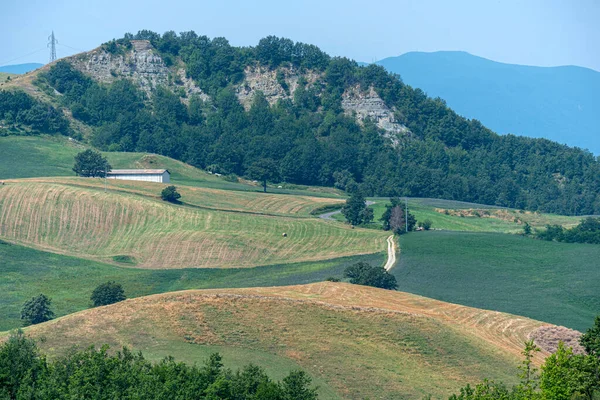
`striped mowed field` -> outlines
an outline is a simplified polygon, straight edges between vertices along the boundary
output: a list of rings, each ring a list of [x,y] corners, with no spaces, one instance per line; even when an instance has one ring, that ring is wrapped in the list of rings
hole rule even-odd
[[[175,184],[185,204],[208,209],[246,212],[251,213],[274,215],[308,217],[312,211],[324,205],[338,204],[341,208],[345,200],[332,198],[297,195],[289,195],[269,193],[263,193],[255,191],[236,191],[212,188],[186,186]],[[151,182],[118,180],[106,180],[95,178],[54,177],[52,178],[33,178],[16,182],[54,183],[69,186],[103,190],[105,184],[109,191],[140,195],[155,199],[160,199],[160,193],[163,188],[171,184],[163,184]]]
[[[352,229],[348,226],[319,220],[315,218],[297,218],[200,209],[174,205],[137,195],[125,193],[104,192],[98,189],[77,187],[52,183],[22,181],[0,186],[0,237],[6,240],[60,253],[112,262],[113,256],[132,256],[140,268],[213,268],[246,267],[294,262],[322,260],[346,256],[382,252],[385,248],[386,232],[363,229]],[[230,198],[238,194],[230,191]]]

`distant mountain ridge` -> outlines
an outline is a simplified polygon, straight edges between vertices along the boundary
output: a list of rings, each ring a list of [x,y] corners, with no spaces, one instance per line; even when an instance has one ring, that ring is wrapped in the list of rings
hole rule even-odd
[[[404,82],[416,88],[420,88],[430,96],[443,98],[451,108],[463,116],[476,119],[500,134],[510,133],[538,138],[543,137],[557,142],[588,149],[597,155],[600,153],[600,72],[577,66],[541,67],[507,64],[493,61],[464,52],[452,51],[441,51],[432,53],[410,52],[397,57],[386,58],[375,63],[384,67],[389,71],[399,74]]]
[[[0,72],[16,74],[24,74],[39,68],[45,64],[37,63],[26,63],[24,64],[8,65],[4,66],[0,66]]]

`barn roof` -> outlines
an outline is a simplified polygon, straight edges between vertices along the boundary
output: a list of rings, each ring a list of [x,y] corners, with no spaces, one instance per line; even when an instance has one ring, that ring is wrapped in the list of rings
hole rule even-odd
[[[115,175],[119,174],[128,175],[142,175],[149,174],[147,175],[153,174],[151,175],[158,174],[163,174],[164,172],[168,172],[168,170],[164,169],[113,169],[106,174],[111,175],[111,174]]]

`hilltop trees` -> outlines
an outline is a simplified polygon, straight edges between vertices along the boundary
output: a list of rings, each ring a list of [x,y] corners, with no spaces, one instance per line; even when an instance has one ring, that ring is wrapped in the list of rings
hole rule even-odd
[[[103,150],[152,152],[172,157],[202,168],[214,166],[224,175],[255,176],[255,164],[265,159],[272,160],[272,170],[289,183],[345,187],[350,176],[365,196],[400,196],[444,198],[547,212],[586,215],[600,214],[600,163],[591,153],[545,140],[495,134],[475,120],[468,120],[456,114],[440,99],[431,99],[421,90],[412,88],[379,66],[360,67],[349,59],[329,56],[314,46],[272,36],[262,39],[256,47],[234,47],[224,38],[209,38],[192,32],[159,34],[142,30],[110,43],[110,52],[129,51],[131,38],[149,40],[166,64],[182,62],[187,76],[211,98],[200,102],[192,96],[187,106],[180,98],[186,95],[175,73],[166,87],[158,87],[147,94],[126,77],[116,77],[112,84],[98,83],[65,61],[56,62],[47,72],[39,74],[38,85],[49,93],[61,92],[54,100],[72,111],[73,117],[91,127],[91,143]],[[410,131],[410,135],[385,133],[371,120],[360,124],[343,108],[342,101],[349,88],[375,92],[394,113],[394,118]],[[259,94],[244,82],[246,68],[252,68],[266,79],[269,73],[284,94],[276,101]],[[20,102],[7,113],[0,112],[0,119],[22,118],[33,107],[27,102]],[[255,97],[252,106],[246,111],[240,102],[241,92]],[[301,76],[292,93],[288,75],[292,72]],[[36,113],[36,119],[53,113]],[[392,135],[394,143],[384,137]]]
[[[90,149],[84,151],[79,153],[75,156],[75,162],[73,170],[78,176],[87,177],[104,177],[112,168],[105,157],[104,157],[97,151]]]
[[[48,321],[54,318],[55,314],[51,309],[52,300],[43,294],[40,294],[24,303],[21,313],[21,319],[24,326],[37,324]]]
[[[92,302],[94,307],[102,306],[111,304],[125,300],[126,298],[124,291],[121,285],[113,281],[109,281],[96,287],[93,292],[90,298]]]
[[[69,134],[69,123],[60,110],[48,104],[43,103],[23,91],[18,90],[14,91],[0,90],[0,122],[3,121],[9,125],[23,125],[35,133],[59,133],[65,135]]]

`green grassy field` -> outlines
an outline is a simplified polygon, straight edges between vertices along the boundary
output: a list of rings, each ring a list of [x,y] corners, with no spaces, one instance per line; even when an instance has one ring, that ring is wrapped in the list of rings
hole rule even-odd
[[[169,270],[145,270],[121,267],[37,250],[0,241],[0,327],[0,331],[16,328],[20,326],[20,312],[22,304],[31,297],[43,293],[52,298],[56,314],[60,316],[86,309],[90,304],[89,298],[94,288],[101,283],[112,280],[122,283],[128,297],[135,297],[178,290],[197,288],[213,288],[290,285],[321,281],[330,276],[341,276],[347,266],[360,261],[368,262],[374,265],[382,265],[386,256],[382,253],[362,256],[348,257],[318,262],[296,263],[258,267],[251,269],[191,269]]]
[[[398,398],[421,399],[430,394],[435,398],[446,397],[467,382],[478,381],[486,377],[514,384],[520,348],[525,335],[540,326],[538,322],[512,316],[463,307],[440,313],[447,305],[407,294],[346,284],[327,283],[293,287],[188,291],[139,298],[74,314],[26,329],[26,333],[35,337],[44,337],[41,348],[51,356],[64,353],[74,345],[84,347],[93,343],[107,343],[115,347],[126,345],[156,357],[174,352],[180,361],[198,362],[215,349],[231,354],[237,354],[236,364],[253,363],[287,370],[296,364],[314,377],[317,383],[323,382],[322,399],[341,398]],[[511,329],[496,334],[495,327],[511,323]]]
[[[41,135],[43,136],[14,136],[0,137],[0,180],[9,179],[42,177],[76,176],[72,170],[75,155],[88,147],[80,143],[60,136]],[[173,159],[155,154],[116,152],[104,152],[112,168],[153,168],[168,169],[171,174],[172,183],[178,185],[240,191],[262,192],[262,187],[256,183],[244,181],[236,182],[229,182],[223,177],[219,177]],[[270,186],[268,190],[273,193],[343,198],[343,193],[336,189],[324,187],[312,187],[282,183],[274,186]]]
[[[399,264],[392,270],[398,281],[400,290],[455,303],[517,314],[583,331],[591,326],[594,317],[600,313],[600,295],[598,283],[600,279],[600,246],[584,244],[570,244],[541,241],[514,235],[482,233],[436,232],[413,232],[400,238],[401,255]]]
[[[565,216],[539,213],[535,213],[478,204],[469,203],[438,199],[425,199],[411,198],[408,202],[409,210],[419,222],[428,219],[433,222],[432,229],[439,230],[480,232],[521,233],[525,222],[529,223],[534,228],[543,228],[549,224],[556,224],[571,227],[577,225],[582,217]],[[385,210],[385,205],[390,203],[388,199],[373,199],[376,203],[370,207],[374,210],[374,227],[381,226],[380,218]],[[336,219],[344,219],[339,214]],[[444,210],[448,210],[447,215]]]

